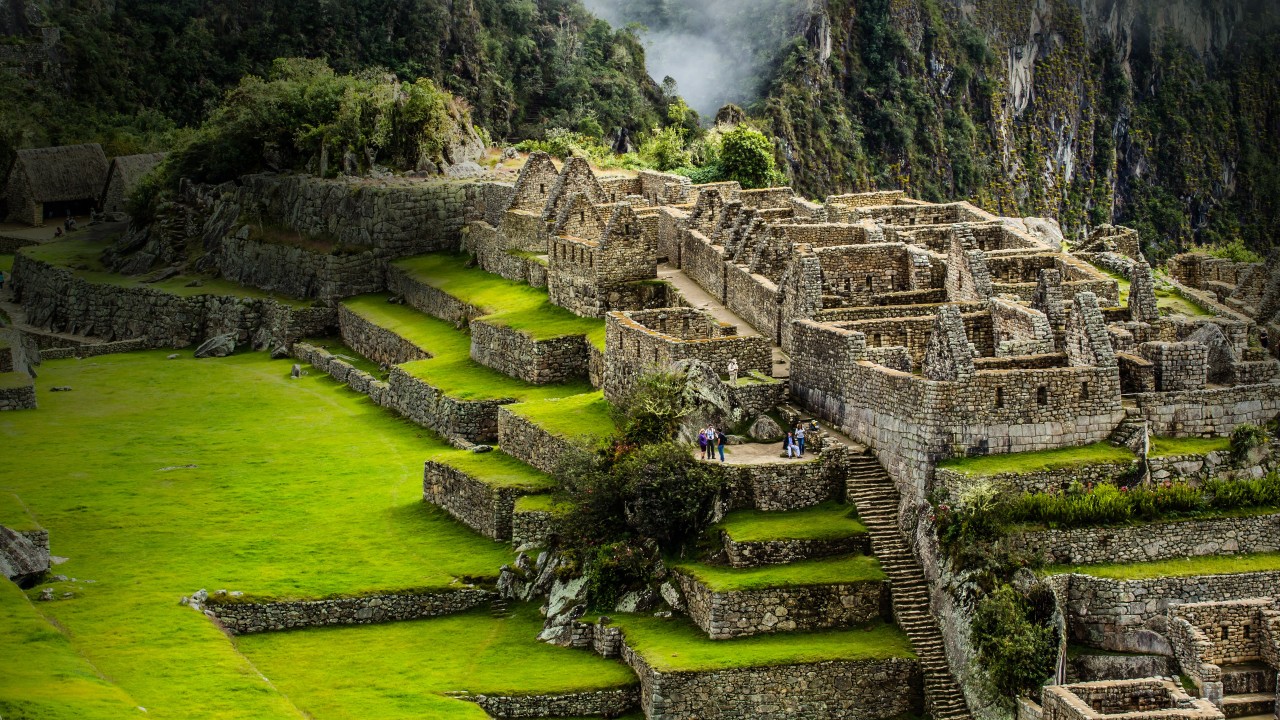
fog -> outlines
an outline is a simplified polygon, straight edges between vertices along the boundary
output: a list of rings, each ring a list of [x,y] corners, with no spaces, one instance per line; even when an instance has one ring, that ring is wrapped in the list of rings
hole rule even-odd
[[[647,70],[658,83],[668,76],[676,80],[680,95],[705,118],[712,117],[719,108],[728,103],[747,105],[760,96],[762,81],[768,77],[769,66],[776,61],[778,52],[788,39],[803,32],[808,0],[583,0],[590,10],[616,27],[639,22],[649,29],[641,34],[647,51]]]

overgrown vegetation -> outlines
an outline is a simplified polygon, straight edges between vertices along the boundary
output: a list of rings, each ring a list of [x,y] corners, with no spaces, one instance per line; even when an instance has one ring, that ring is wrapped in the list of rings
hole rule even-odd
[[[1057,653],[1057,637],[1050,620],[1054,603],[1051,592],[1043,588],[1027,593],[1021,592],[1011,585],[1004,584],[979,601],[972,626],[972,636],[978,659],[983,668],[983,678],[1006,704],[1012,704],[1013,699],[1036,689],[1052,677]]]

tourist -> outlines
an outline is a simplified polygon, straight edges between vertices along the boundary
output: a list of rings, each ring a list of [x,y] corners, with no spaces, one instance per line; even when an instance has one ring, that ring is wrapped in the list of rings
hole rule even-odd
[[[707,460],[714,460],[716,455],[717,431],[715,427],[709,424],[706,430],[708,442],[706,457]]]
[[[803,457],[805,445],[805,427],[803,423],[799,423],[796,428],[794,435],[798,449],[798,456]]]
[[[55,228],[54,238],[59,238],[63,237],[63,227],[59,226]]]
[[[790,432],[788,432],[784,441],[784,456],[788,458],[797,457],[797,447],[795,443],[794,434]]]
[[[727,437],[723,431],[716,429],[715,436],[716,444],[719,454],[719,458],[722,463],[725,462],[725,446],[727,443]]]
[[[736,358],[731,358],[727,366],[728,376],[730,385],[736,385],[737,383],[739,367]]]
[[[703,428],[698,435],[698,442],[700,449],[700,458],[705,459],[707,455],[708,440],[706,428]]]

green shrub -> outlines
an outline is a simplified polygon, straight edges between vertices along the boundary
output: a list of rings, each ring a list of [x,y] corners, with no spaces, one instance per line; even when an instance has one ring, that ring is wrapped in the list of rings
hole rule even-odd
[[[1010,585],[1004,584],[979,601],[972,626],[972,636],[986,682],[1002,698],[1011,699],[1039,688],[1053,673],[1057,655],[1057,637],[1045,611],[1037,608],[1037,604]]]
[[[671,552],[685,549],[710,525],[714,508],[721,486],[720,476],[713,474],[708,466],[695,460],[686,446],[677,442],[645,446],[622,459],[613,471],[626,478],[624,507],[626,524],[642,536],[655,539],[663,550]]]
[[[634,387],[624,399],[615,405],[615,419],[621,430],[625,442],[631,445],[666,442],[675,438],[681,423],[694,409],[694,401],[690,396],[686,377],[677,373],[650,373],[640,377]]]
[[[680,129],[673,126],[654,130],[641,146],[639,151],[639,155],[643,162],[654,169],[665,172],[686,166],[691,162],[692,155],[684,146],[684,140]]]
[[[760,188],[768,186],[779,178],[775,165],[773,144],[764,134],[747,126],[740,126],[724,134],[721,141],[720,160],[724,177],[729,180],[736,180],[745,188]]]
[[[1256,425],[1246,424],[1237,425],[1233,430],[1230,437],[1231,454],[1233,459],[1238,462],[1243,462],[1251,451],[1265,444],[1268,440],[1268,435],[1265,429]]]
[[[1204,248],[1209,254],[1215,257],[1242,263],[1264,263],[1264,258],[1247,247],[1241,238],[1237,236],[1227,242],[1211,245]]]
[[[659,557],[655,546],[624,541],[603,544],[596,548],[583,565],[584,575],[587,580],[587,590],[589,602],[594,609],[611,610],[623,594],[629,590],[642,588],[653,580],[653,570]]]

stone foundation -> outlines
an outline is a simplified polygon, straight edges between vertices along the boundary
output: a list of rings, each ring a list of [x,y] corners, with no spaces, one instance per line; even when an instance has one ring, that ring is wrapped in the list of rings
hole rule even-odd
[[[498,410],[501,405],[513,403],[513,399],[467,401],[453,398],[422,380],[414,377],[399,367],[391,368],[388,380],[390,399],[389,405],[414,422],[430,429],[448,438],[463,438],[476,443],[490,443],[496,441],[498,434]]]
[[[866,623],[885,616],[888,603],[887,584],[878,581],[825,585],[784,587],[744,591],[714,591],[690,575],[677,571],[675,575],[688,605],[688,615],[712,640],[723,640],[760,634],[814,630],[845,627]]]
[[[791,539],[743,542],[736,542],[725,532],[721,532],[723,547],[730,566],[738,568],[756,567],[775,564],[784,564],[814,558],[857,553],[871,554],[870,535],[865,533],[837,539],[823,540],[803,540]]]
[[[37,408],[37,402],[34,384],[28,380],[27,384],[14,387],[0,388],[0,411],[28,410]]]
[[[501,541],[510,540],[512,536],[512,515],[516,497],[530,493],[523,488],[492,486],[453,467],[428,460],[425,464],[423,491],[424,500],[443,509],[460,522],[488,538]]]
[[[553,384],[588,376],[589,354],[585,336],[578,335],[536,340],[518,331],[481,320],[473,320],[470,325],[472,335],[470,353],[473,360],[502,373],[535,384]]]
[[[766,511],[795,510],[842,498],[845,484],[844,472],[848,449],[836,444],[814,458],[781,459],[775,464],[748,465],[712,464],[713,471],[724,473],[728,488],[726,496],[729,509],[754,509]]]
[[[1069,565],[1105,563],[1133,563],[1210,555],[1230,555],[1280,551],[1280,514],[1213,520],[1188,520],[1108,528],[1053,529],[1015,534],[1008,539],[1009,545],[1020,550],[1042,554],[1046,563]]]
[[[570,441],[548,432],[532,422],[506,408],[497,408],[497,435],[499,444],[506,453],[545,473],[553,474],[557,471],[560,461],[572,448]]]
[[[464,589],[449,591],[388,593],[352,598],[263,602],[220,602],[211,597],[204,608],[232,633],[237,635],[321,626],[370,624],[419,619],[459,613],[490,602],[495,596],[489,591],[477,589]]]

